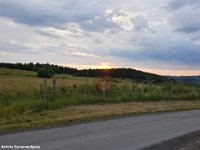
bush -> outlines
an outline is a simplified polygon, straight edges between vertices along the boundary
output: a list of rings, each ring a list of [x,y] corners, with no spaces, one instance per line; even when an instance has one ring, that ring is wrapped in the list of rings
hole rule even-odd
[[[38,77],[45,78],[50,78],[54,76],[55,75],[55,71],[50,67],[43,67],[39,69],[38,72]]]

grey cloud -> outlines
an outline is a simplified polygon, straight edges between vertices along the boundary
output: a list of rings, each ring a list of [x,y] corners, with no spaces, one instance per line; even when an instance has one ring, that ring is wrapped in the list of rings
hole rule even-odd
[[[143,16],[139,15],[140,16],[137,16],[131,19],[133,26],[134,24],[134,28],[136,31],[145,30],[143,29],[148,29],[149,27],[148,28],[148,23],[147,18],[146,20]]]
[[[113,56],[113,54],[118,57],[120,57],[131,60],[140,62],[147,61],[164,61],[164,62],[180,64],[185,65],[190,65],[199,66],[200,62],[199,58],[200,56],[200,55],[199,51],[195,50],[185,51],[182,49],[174,48],[173,51],[163,51],[159,49],[145,49],[135,52],[130,50],[126,51],[113,51],[112,54]]]
[[[142,62],[147,60],[152,61],[164,61],[164,62],[180,64],[185,65],[200,66],[200,53],[199,48],[200,50],[200,45],[195,44],[191,41],[185,40],[166,39],[160,38],[162,39],[157,39],[158,37],[154,39],[146,39],[146,41],[142,41],[139,46],[134,46],[134,41],[132,47],[124,48],[123,50],[121,49],[113,48],[106,54],[106,53],[101,55],[105,55],[115,56],[135,61]]]
[[[75,22],[79,24],[83,29],[90,31],[102,31],[103,29],[110,28],[113,26],[118,26],[112,22],[106,19],[104,6],[95,1],[91,0],[78,0],[80,1],[66,0],[57,1],[51,0],[28,0],[30,1],[24,0],[1,0],[0,3],[0,16],[6,17],[10,18],[16,22],[33,26],[51,26],[59,28],[62,28],[63,25],[70,22]],[[96,16],[100,18],[100,20],[95,20]]]
[[[103,43],[104,42],[100,39],[95,39],[94,42],[96,45],[99,45]]]
[[[198,0],[171,0],[167,6],[167,9],[172,10],[180,9],[181,8],[187,5],[189,5],[195,7],[200,7],[200,1]]]
[[[113,9],[109,14],[108,12],[107,16],[110,20],[111,19],[114,17],[127,16],[127,14],[122,10],[118,9]]]
[[[87,21],[80,23],[80,25],[82,28],[83,29],[89,31],[98,31],[102,32],[108,29],[115,30],[115,29],[120,30],[121,28],[120,26],[113,22],[109,20],[107,20],[104,16],[103,18],[95,19]]]
[[[4,51],[17,52],[31,52],[33,49],[30,47],[22,44],[9,42],[0,42],[0,51]]]
[[[200,8],[196,9],[192,9],[191,7],[185,7],[187,8],[182,9],[184,8],[174,11],[172,15],[169,19],[169,23],[175,30],[188,33],[195,32],[199,31],[200,29],[200,20],[198,19],[200,16]]]
[[[49,37],[58,38],[62,38],[62,36],[56,35],[49,32],[40,30],[37,30],[35,31],[41,35]]]
[[[55,25],[56,22],[63,22],[63,16],[56,14],[50,13],[52,12],[51,8],[45,7],[45,4],[43,3],[38,3],[38,1],[29,0],[31,1],[22,0],[16,1],[18,0],[4,0],[0,1],[0,14],[1,16],[10,18],[19,23],[31,25],[44,25],[51,24]],[[60,12],[55,12],[58,13]]]

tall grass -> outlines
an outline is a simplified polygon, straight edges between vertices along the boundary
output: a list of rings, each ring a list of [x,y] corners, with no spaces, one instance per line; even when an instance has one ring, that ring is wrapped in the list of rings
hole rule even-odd
[[[6,72],[7,74],[0,72],[0,117],[4,116],[34,112],[39,111],[46,109],[54,109],[65,106],[72,105],[90,104],[103,103],[114,103],[134,101],[138,102],[151,101],[181,100],[200,100],[200,87],[187,84],[179,83],[173,83],[171,90],[171,83],[154,84],[150,83],[144,83],[144,94],[141,89],[142,86],[141,83],[129,80],[115,79],[109,79],[110,81],[109,87],[106,90],[106,99],[104,99],[103,93],[101,88],[98,88],[100,80],[93,78],[76,78],[71,76],[63,75],[57,75],[55,78],[57,82],[56,88],[52,87],[52,79],[48,79],[47,90],[47,103],[44,102],[43,97],[43,79],[39,79],[35,77],[33,73],[29,73],[30,76],[25,76],[28,72],[19,72],[23,76],[18,75],[16,76],[12,75],[17,73],[13,73],[9,77],[9,70]]]

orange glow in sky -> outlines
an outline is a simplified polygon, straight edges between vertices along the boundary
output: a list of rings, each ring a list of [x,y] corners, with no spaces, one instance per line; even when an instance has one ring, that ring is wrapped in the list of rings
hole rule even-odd
[[[200,75],[200,70],[168,70],[154,69],[139,68],[136,69],[146,72],[153,73],[161,75],[165,75],[178,76],[187,76]]]
[[[168,70],[164,69],[144,68],[139,68],[129,67],[131,68],[139,70],[146,72],[162,75],[180,76],[187,76],[200,75],[200,70]],[[123,67],[117,67],[112,64],[109,62],[101,62],[101,63],[94,65],[83,65],[67,64],[61,64],[59,65],[65,66],[72,67],[80,69],[90,69],[88,68],[95,69],[102,69],[119,68],[123,68]],[[125,68],[127,67],[124,67],[124,69]]]

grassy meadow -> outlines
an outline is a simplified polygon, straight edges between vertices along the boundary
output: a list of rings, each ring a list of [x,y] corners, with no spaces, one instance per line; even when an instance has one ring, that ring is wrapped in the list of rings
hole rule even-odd
[[[59,122],[65,122],[70,120],[70,119],[66,120],[66,116],[58,121],[54,118],[52,121],[52,114],[58,115],[57,112],[61,115],[64,115],[64,112],[69,115],[68,108],[70,112],[71,109],[78,110],[80,116],[79,108],[84,107],[84,111],[88,112],[87,106],[94,107],[93,111],[89,111],[92,113],[87,117],[78,120],[86,120],[90,118],[110,116],[119,114],[117,108],[105,115],[99,115],[95,115],[95,107],[98,113],[98,107],[107,107],[108,106],[113,107],[122,104],[131,103],[131,105],[138,105],[139,112],[149,112],[168,110],[175,110],[200,108],[200,87],[181,83],[173,83],[172,85],[168,82],[160,84],[156,84],[148,82],[142,83],[128,79],[112,79],[110,78],[106,79],[106,90],[105,92],[106,98],[104,98],[101,86],[103,82],[103,80],[99,78],[73,77],[74,76],[63,74],[56,74],[54,78],[50,79],[47,79],[47,103],[43,99],[44,79],[37,77],[37,73],[29,71],[24,71],[13,69],[8,69],[0,68],[0,117],[2,121],[0,123],[0,130],[13,128],[20,128],[19,122],[23,128],[30,127],[34,127],[34,122],[38,120],[37,126],[47,125]],[[120,114],[138,113],[136,107],[126,108],[122,107],[125,109],[119,108]],[[38,119],[45,118],[50,121],[40,124]],[[167,108],[158,106],[169,103],[170,103]],[[56,80],[56,86],[53,88],[53,80]],[[149,102],[147,109],[141,104],[147,105]],[[76,114],[71,120],[76,120]],[[60,110],[64,109],[64,111],[60,114]],[[172,107],[173,103],[177,107]],[[157,105],[154,110],[153,105]],[[180,104],[184,103],[184,105]]]

